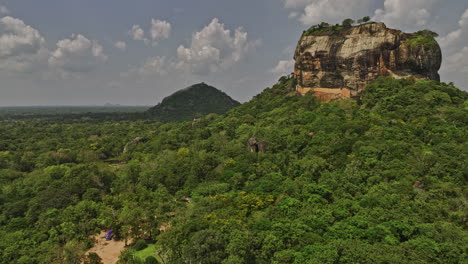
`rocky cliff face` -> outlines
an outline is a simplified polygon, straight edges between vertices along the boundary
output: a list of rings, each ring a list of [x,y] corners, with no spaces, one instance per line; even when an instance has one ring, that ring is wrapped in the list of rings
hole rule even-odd
[[[440,48],[429,31],[420,32],[411,34],[388,28],[382,23],[370,23],[362,25],[346,28],[334,26],[319,30],[304,32],[297,46],[294,57],[296,61],[294,75],[297,82],[296,90],[302,94],[313,91],[316,96],[326,100],[359,96],[365,86],[380,76],[392,76],[396,78],[412,77],[422,79],[439,80],[438,70],[441,64],[442,57]]]

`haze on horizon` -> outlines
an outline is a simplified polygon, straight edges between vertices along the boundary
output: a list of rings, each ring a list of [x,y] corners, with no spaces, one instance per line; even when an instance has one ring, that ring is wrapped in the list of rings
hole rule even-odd
[[[265,88],[273,85],[280,76],[292,72],[294,48],[303,30],[319,22],[339,23],[345,18],[359,18],[371,15],[372,20],[385,22],[387,26],[408,32],[429,29],[440,34],[438,40],[443,52],[443,63],[440,72],[442,81],[455,83],[457,87],[468,91],[468,2],[464,0],[445,1],[441,0],[351,0],[259,0],[255,1],[181,0],[177,1],[143,0],[137,2],[121,0],[81,1],[68,1],[50,0],[36,1],[0,0],[0,106],[39,105],[102,105],[106,104],[137,105],[154,105],[173,92],[199,82],[205,82],[225,92],[236,100],[245,102]]]

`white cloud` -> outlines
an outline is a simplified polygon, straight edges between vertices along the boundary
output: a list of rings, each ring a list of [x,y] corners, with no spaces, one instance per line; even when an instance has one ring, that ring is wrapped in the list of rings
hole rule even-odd
[[[384,22],[391,27],[402,28],[409,30],[415,30],[420,29],[424,26],[430,22],[432,15],[432,9],[434,5],[438,0],[413,0],[409,1],[405,0],[385,0],[383,9],[377,9],[373,18],[371,19]]]
[[[45,40],[38,31],[30,26],[25,24],[22,20],[7,16],[0,19],[0,69],[17,72],[28,72],[33,70],[39,66],[48,53],[45,47]]]
[[[123,51],[125,51],[127,47],[127,44],[125,42],[121,41],[118,41],[114,43],[114,47]]]
[[[171,32],[171,25],[169,22],[165,21],[158,20],[152,19],[151,22],[151,29],[150,31],[152,40],[164,39],[168,39]]]
[[[323,22],[338,23],[348,17],[354,18],[355,17],[364,16],[370,13],[370,10],[373,0],[354,0],[352,4],[346,3],[342,0],[285,0],[285,8],[295,9],[289,14],[289,18],[296,18],[305,25],[317,24]]]
[[[462,38],[462,33],[463,33],[461,28],[458,29],[447,34],[447,35],[440,38],[439,37],[439,42],[441,46],[446,47],[450,47],[452,44]]]
[[[348,17],[354,18],[359,16],[368,14],[370,5],[373,0],[355,0],[352,4],[346,3],[340,0],[318,0],[313,2],[305,7],[304,12],[300,17],[300,21],[304,24],[308,25],[315,24],[319,23],[323,21],[337,22],[338,23]]]
[[[147,79],[151,79],[154,77],[158,77],[171,75],[176,76],[180,76],[181,71],[186,71],[187,75],[191,69],[184,62],[179,60],[175,58],[169,58],[165,56],[157,56],[155,57],[150,57],[141,65],[133,67],[128,71],[121,74],[121,77],[130,77],[135,80],[140,81]]]
[[[468,26],[468,9],[466,9],[459,21],[459,25],[462,27],[464,27]]]
[[[276,66],[275,68],[271,69],[272,74],[273,73],[282,74],[288,74],[292,72],[294,68],[295,61],[292,59],[290,60],[280,60]]]
[[[4,6],[0,6],[0,14],[6,15],[10,13],[10,11]]]
[[[158,75],[167,75],[169,71],[167,63],[167,58],[163,56],[158,56],[156,57],[152,57],[147,59],[144,63],[144,64],[139,67],[132,68],[129,72],[124,74],[125,75],[135,75],[138,77],[144,77]]]
[[[291,12],[288,17],[288,18],[293,19],[297,18],[298,16],[299,18],[300,13],[298,12]]]
[[[439,41],[442,47],[449,49],[455,48],[457,46],[465,44],[468,42],[468,9],[466,9],[459,20],[457,29],[440,38]]]
[[[177,50],[177,57],[169,57],[161,56],[151,57],[147,59],[141,64],[133,67],[128,71],[121,74],[122,78],[135,81],[138,83],[156,79],[160,82],[171,79],[189,79],[198,75],[205,75],[225,69],[242,60],[250,50],[260,44],[260,41],[249,41],[247,33],[241,28],[232,31],[228,29],[215,18],[205,27],[201,31],[193,33],[190,47],[185,47],[181,44]]]
[[[260,43],[259,41],[249,41],[247,32],[240,28],[235,29],[233,33],[230,29],[225,29],[225,25],[219,22],[218,18],[214,18],[209,25],[205,27],[200,31],[193,34],[190,47],[187,48],[182,45],[178,47],[177,52],[179,59],[189,66],[194,73],[203,75],[212,72],[216,72],[222,69],[225,69],[242,60],[249,51]]]
[[[431,20],[432,16],[432,12],[436,3],[442,0],[383,0],[384,6],[374,11],[373,6],[375,6],[375,0],[353,0],[351,4],[350,1],[338,0],[284,0],[284,4],[285,8],[293,9],[289,15],[289,18],[296,18],[305,25],[317,24],[321,22],[338,23],[347,18],[358,18],[375,12],[372,20],[384,22],[391,27],[402,28],[406,30],[416,30],[428,24]]]
[[[57,70],[64,75],[89,72],[93,70],[99,65],[105,62],[108,57],[104,54],[102,46],[95,41],[88,39],[79,33],[78,35],[73,35],[68,39],[61,40],[57,42],[57,49],[51,53],[51,56],[48,61],[51,68]]]
[[[103,52],[103,47],[96,42],[88,39],[81,35],[74,35],[69,39],[61,40],[57,42],[57,48],[52,52],[47,49],[45,40],[37,30],[30,26],[25,24],[23,20],[7,16],[0,19],[0,70],[10,73],[20,73],[37,74],[43,78],[54,77],[57,72],[63,77],[71,73],[80,73],[92,71],[97,66],[107,60],[107,56]]]
[[[0,58],[13,57],[23,54],[34,54],[42,47],[44,43],[44,39],[37,30],[26,24],[21,20],[7,16],[0,19]]]
[[[171,24],[166,21],[151,19],[151,27],[149,31],[150,38],[152,39],[152,43],[148,38],[143,28],[139,25],[133,25],[131,29],[128,31],[128,35],[130,35],[133,40],[139,40],[143,41],[147,45],[152,44],[153,46],[157,45],[157,40],[168,39],[170,35],[172,28]]]
[[[313,0],[285,0],[285,7],[288,8],[303,8],[315,1]]]
[[[463,73],[465,74],[468,73],[468,63],[466,59],[467,57],[468,59],[468,46],[465,46],[459,51],[447,57],[444,70],[448,72],[452,72]]]
[[[468,56],[468,9],[466,9],[462,15],[459,20],[457,29],[449,33],[445,36],[440,37],[439,40],[440,43],[446,58],[446,60],[443,60],[443,71],[448,72],[465,74],[468,73],[468,60],[466,59]]]
[[[128,33],[132,38],[132,39],[136,40],[140,40],[147,41],[144,30],[142,29],[140,25],[133,25],[131,29],[128,32]]]

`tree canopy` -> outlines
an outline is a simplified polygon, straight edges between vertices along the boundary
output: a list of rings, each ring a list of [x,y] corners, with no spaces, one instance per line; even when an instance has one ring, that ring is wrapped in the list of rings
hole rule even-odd
[[[350,18],[348,18],[344,20],[343,19],[342,26],[347,27],[351,27],[355,22],[356,21]]]
[[[117,238],[135,242],[120,256],[120,263],[261,263],[463,263],[467,261],[466,244],[468,233],[466,229],[467,194],[468,126],[467,94],[450,84],[420,80],[381,78],[367,87],[360,100],[320,102],[312,95],[297,96],[289,89],[295,80],[284,76],[277,84],[223,115],[208,114],[196,122],[163,123],[144,119],[139,120],[75,119],[66,123],[67,116],[32,115],[0,118],[0,263],[99,263],[99,256],[84,254],[93,244],[91,236],[103,230],[113,230]],[[267,143],[265,152],[251,152],[246,145],[251,137]],[[136,254],[147,245],[155,249],[151,258],[139,259]],[[123,154],[124,145],[137,137],[145,137],[145,141],[134,145]]]

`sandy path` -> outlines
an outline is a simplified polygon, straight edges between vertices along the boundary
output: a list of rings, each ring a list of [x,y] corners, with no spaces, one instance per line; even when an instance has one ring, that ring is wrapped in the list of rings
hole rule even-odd
[[[106,232],[102,232],[99,234],[94,236],[93,238],[96,242],[92,248],[86,252],[86,256],[87,255],[92,252],[97,254],[101,257],[103,264],[115,264],[119,258],[120,254],[124,249],[125,245],[124,241],[117,241],[113,240],[107,241],[105,239]]]

